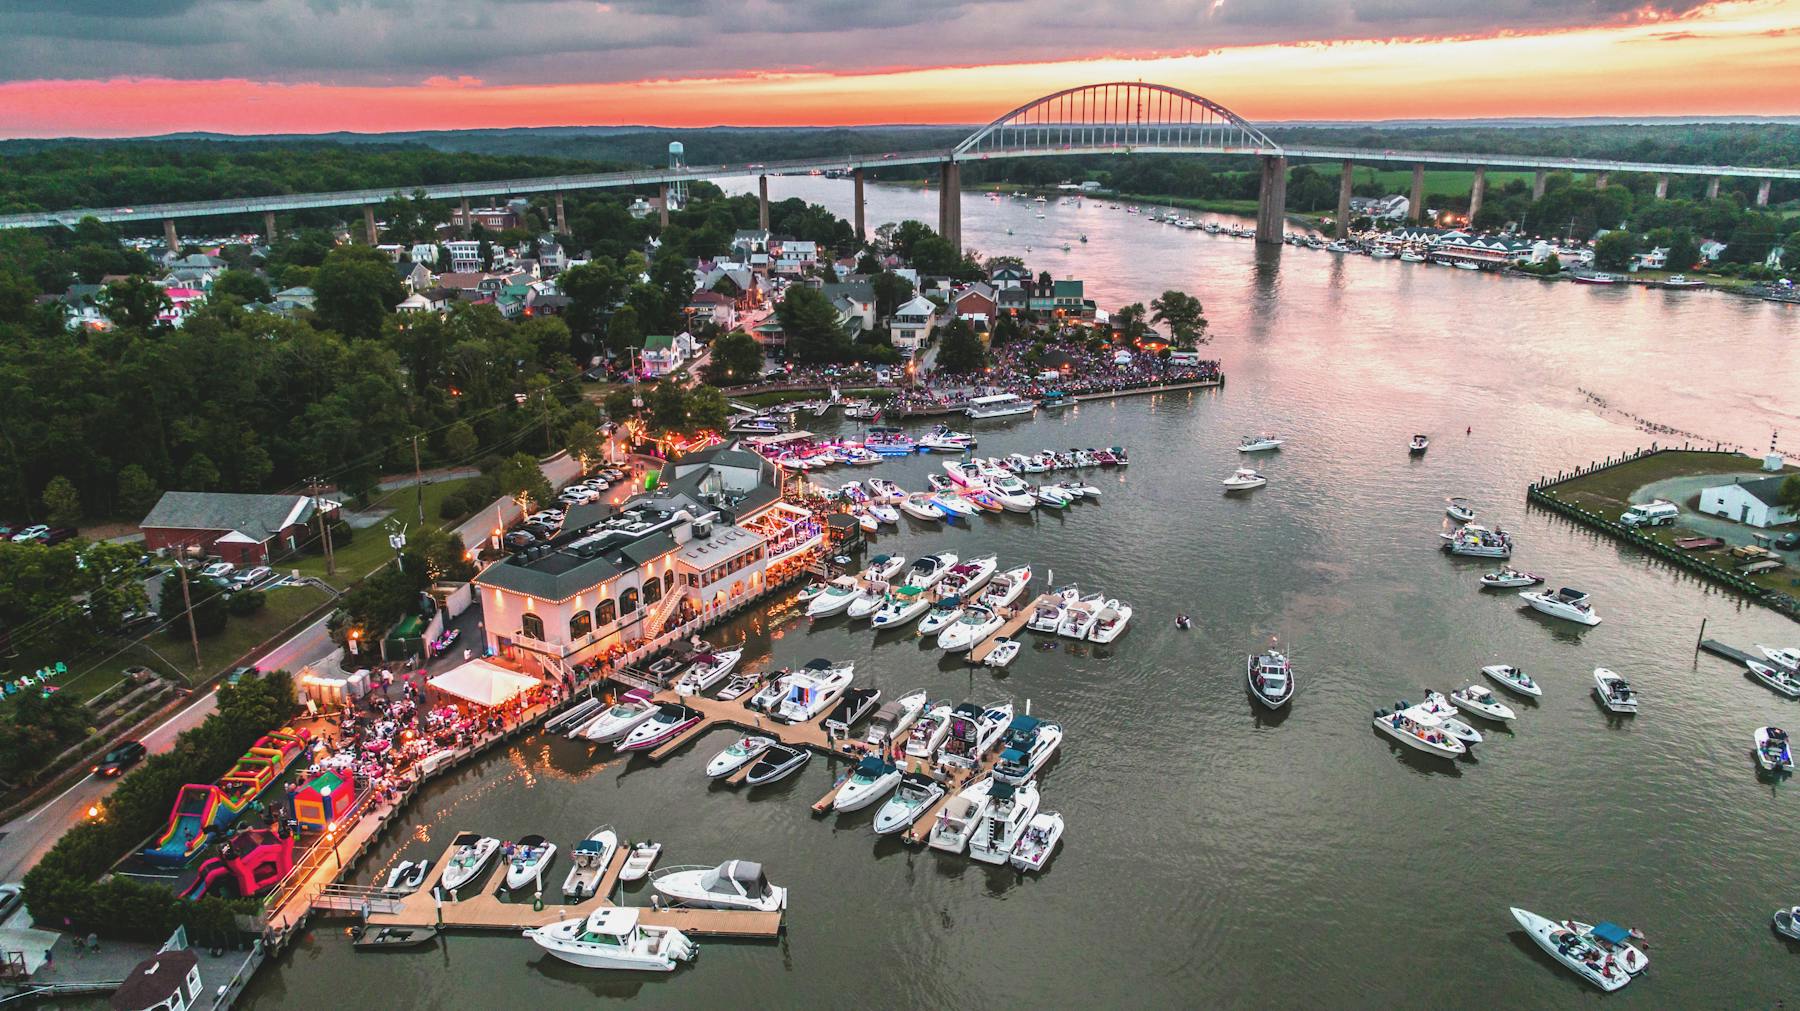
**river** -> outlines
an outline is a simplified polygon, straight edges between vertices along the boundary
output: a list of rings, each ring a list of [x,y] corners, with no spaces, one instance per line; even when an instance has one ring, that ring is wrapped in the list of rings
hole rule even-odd
[[[1247,241],[1176,230],[1098,203],[1046,209],[965,195],[966,244],[1086,282],[1103,308],[1181,288],[1202,298],[1229,381],[1223,389],[1093,402],[1044,418],[979,425],[982,453],[1123,443],[1134,465],[1090,474],[1105,498],[1064,512],[881,535],[878,551],[995,553],[1135,604],[1135,624],[1113,647],[1027,651],[1003,675],[944,660],[910,636],[878,640],[839,617],[811,627],[786,607],[714,631],[713,642],[747,639],[750,663],[846,658],[892,697],[920,687],[952,700],[1012,698],[1066,727],[1064,748],[1042,777],[1045,808],[1065,813],[1069,831],[1047,873],[1031,878],[872,836],[872,811],[820,818],[807,810],[839,769],[822,760],[758,796],[707,784],[700,770],[730,733],[718,730],[659,767],[540,737],[496,753],[429,787],[360,873],[441,852],[455,831],[546,834],[566,847],[599,822],[666,842],[665,865],[757,858],[791,894],[786,933],[778,943],[703,942],[698,962],[666,977],[588,972],[554,961],[518,937],[458,935],[421,954],[358,955],[329,921],[263,972],[242,1007],[573,1007],[623,997],[649,1007],[839,1006],[1418,1007],[1471,998],[1492,1006],[1577,1006],[1594,993],[1524,940],[1507,908],[1618,921],[1647,931],[1653,966],[1627,993],[1658,1006],[1767,1006],[1793,989],[1795,951],[1769,931],[1770,911],[1800,898],[1787,855],[1796,802],[1753,774],[1751,730],[1794,720],[1795,707],[1719,660],[1692,655],[1699,623],[1728,643],[1800,642],[1800,626],[1524,503],[1528,480],[1652,442],[1629,416],[1760,450],[1775,429],[1800,438],[1800,400],[1774,378],[1800,374],[1800,309],[1724,295],[1550,284],[1288,247],[1271,256]],[[1541,703],[1509,699],[1521,716],[1455,764],[1415,757],[1370,728],[1373,708],[1468,684],[1493,662],[1519,664],[1546,687]],[[1446,495],[1464,495],[1520,541],[1515,563],[1592,592],[1604,623],[1590,630],[1548,620],[1474,586],[1483,564],[1437,551]],[[1244,656],[1273,635],[1295,653],[1300,689],[1287,713],[1258,713],[1243,690]],[[1290,441],[1258,462],[1271,484],[1249,495],[1221,495],[1240,434],[1268,429]],[[870,186],[868,223],[934,216],[936,192]],[[1597,664],[1627,673],[1645,701],[1636,718],[1610,717],[1589,691]],[[816,178],[771,180],[775,198],[801,195],[849,217],[850,183]],[[910,488],[940,460],[920,457],[875,469]],[[1423,458],[1405,452],[1414,431],[1434,436]]]

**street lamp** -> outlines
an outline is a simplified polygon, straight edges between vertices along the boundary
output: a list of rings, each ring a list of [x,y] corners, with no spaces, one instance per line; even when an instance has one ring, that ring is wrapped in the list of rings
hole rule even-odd
[[[334,869],[342,869],[341,856],[338,850],[338,840],[336,834],[338,825],[335,821],[328,822],[327,839],[331,842],[334,859]]]

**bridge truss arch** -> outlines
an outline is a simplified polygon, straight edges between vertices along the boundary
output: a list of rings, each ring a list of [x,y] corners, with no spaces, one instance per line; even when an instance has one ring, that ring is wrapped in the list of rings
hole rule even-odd
[[[1070,88],[1040,98],[1012,110],[965,139],[952,153],[952,160],[1063,155],[1077,153],[1179,153],[1280,154],[1282,148],[1251,123],[1215,102],[1179,88],[1140,82],[1108,82]]]

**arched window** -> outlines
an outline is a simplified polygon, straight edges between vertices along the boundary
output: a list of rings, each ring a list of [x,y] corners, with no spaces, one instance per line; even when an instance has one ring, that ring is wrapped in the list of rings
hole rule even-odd
[[[637,588],[629,588],[619,597],[619,612],[622,617],[632,614],[638,609],[639,601],[639,592]]]
[[[591,633],[593,626],[592,614],[586,610],[577,612],[570,618],[569,635],[571,640],[578,639]]]
[[[665,572],[663,579],[663,586],[665,591],[674,589],[676,577],[672,569]]]
[[[521,634],[526,637],[540,641],[544,641],[545,637],[542,619],[538,614],[527,612],[521,615]]]
[[[602,628],[613,624],[616,619],[616,603],[608,598],[600,602],[594,611],[596,624]]]
[[[653,578],[644,585],[644,602],[646,606],[656,604],[663,596],[662,584]]]

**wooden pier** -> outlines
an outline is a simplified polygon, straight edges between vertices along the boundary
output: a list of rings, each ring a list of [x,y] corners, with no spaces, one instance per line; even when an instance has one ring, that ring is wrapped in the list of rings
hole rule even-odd
[[[1712,654],[1746,666],[1752,661],[1765,662],[1759,655],[1753,654],[1713,639],[1702,639],[1698,645],[1699,649]]]
[[[1055,593],[1046,593],[1040,595],[1027,604],[1016,608],[998,630],[986,640],[977,644],[967,652],[967,660],[974,664],[982,664],[998,645],[1001,639],[1014,638],[1025,626],[1040,605],[1051,605],[1058,599]]]

